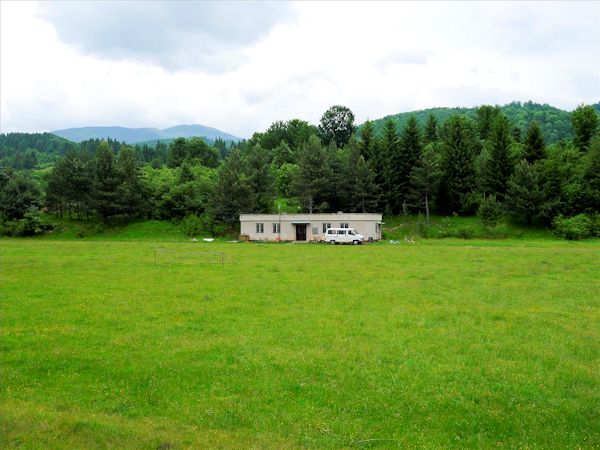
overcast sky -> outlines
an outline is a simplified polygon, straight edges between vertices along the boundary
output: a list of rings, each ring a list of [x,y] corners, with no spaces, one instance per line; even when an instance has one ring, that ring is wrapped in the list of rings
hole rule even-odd
[[[501,2],[463,3],[421,2],[244,3],[226,2],[25,2],[1,1],[1,52],[0,81],[1,131],[44,131],[83,126],[165,127],[196,123],[215,127],[242,137],[267,128],[273,121],[299,118],[316,124],[327,107],[338,103],[352,108],[358,122],[400,112],[439,106],[471,106],[531,100],[571,110],[579,104],[600,101],[600,2]]]

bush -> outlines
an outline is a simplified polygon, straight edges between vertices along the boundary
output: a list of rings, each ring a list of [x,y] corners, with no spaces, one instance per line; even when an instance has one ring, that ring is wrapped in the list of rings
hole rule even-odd
[[[24,218],[11,220],[4,220],[0,226],[0,235],[19,237],[32,236],[53,230],[54,226],[50,224],[44,224],[41,220],[38,211],[32,210],[25,213]]]
[[[482,223],[488,228],[493,228],[497,226],[501,219],[503,214],[503,207],[501,203],[497,201],[495,195],[491,195],[481,201],[478,211],[478,215]]]
[[[560,216],[556,217],[553,222],[556,234],[570,240],[579,240],[589,238],[592,234],[593,223],[591,218],[584,214],[580,214],[573,217],[567,218]]]
[[[214,217],[210,214],[205,212],[199,216],[195,215],[189,215],[184,218],[181,223],[182,229],[185,235],[189,237],[197,236],[201,234],[212,235],[220,234],[222,227],[219,227],[215,222]]]
[[[203,230],[203,226],[202,221],[199,216],[193,215],[188,215],[182,220],[181,225],[183,231],[185,235],[189,237],[193,237],[199,235]]]
[[[461,227],[456,230],[457,236],[463,239],[471,239],[474,235],[474,231],[472,227],[468,226],[463,226],[465,227]]]

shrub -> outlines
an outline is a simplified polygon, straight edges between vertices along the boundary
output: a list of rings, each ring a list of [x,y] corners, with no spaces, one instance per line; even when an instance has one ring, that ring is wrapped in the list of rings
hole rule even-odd
[[[478,215],[482,223],[488,228],[494,228],[500,221],[502,217],[503,213],[503,207],[501,203],[497,201],[495,195],[491,195],[481,201],[478,211]]]
[[[181,225],[183,231],[185,235],[189,237],[193,237],[199,235],[203,230],[203,226],[202,221],[199,216],[193,215],[188,215],[182,220]]]
[[[556,217],[553,222],[556,234],[570,240],[578,240],[587,238],[591,236],[593,223],[591,218],[584,214],[580,214],[573,217],[567,218],[560,216]]]
[[[456,230],[457,236],[463,239],[471,239],[474,235],[474,231],[472,227],[468,226],[463,226],[465,227],[461,227]]]
[[[50,224],[44,224],[41,220],[38,211],[32,210],[25,213],[23,219],[5,220],[1,223],[0,230],[0,235],[20,237],[36,235],[53,230],[54,226]]]

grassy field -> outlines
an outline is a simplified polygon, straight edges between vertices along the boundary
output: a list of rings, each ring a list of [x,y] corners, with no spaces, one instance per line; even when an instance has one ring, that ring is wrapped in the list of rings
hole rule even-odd
[[[167,242],[157,244],[151,240],[63,240],[45,239],[0,239],[1,268],[0,339],[0,447],[41,448],[357,448],[456,447],[592,448],[600,445],[600,244],[596,241],[578,243],[547,240],[418,240],[416,244],[349,246]],[[178,252],[224,251],[228,265],[171,264],[164,254],[154,266],[154,249],[157,245]],[[185,262],[200,262],[200,255]]]

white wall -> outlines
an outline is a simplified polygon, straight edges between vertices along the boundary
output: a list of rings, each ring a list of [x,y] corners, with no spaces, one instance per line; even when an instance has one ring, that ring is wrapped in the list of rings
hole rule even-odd
[[[250,220],[242,216],[241,227],[241,234],[249,236],[250,240],[275,241],[280,237],[284,241],[292,241],[296,239],[296,225],[292,224],[292,221],[302,221],[301,217],[290,218],[289,216],[283,216],[280,222],[278,215],[265,215],[262,217],[253,214]],[[367,239],[371,238],[376,240],[381,237],[376,234],[377,221],[381,221],[381,216],[376,220],[351,220],[340,215],[321,215],[321,217],[311,217],[311,222],[306,224],[307,230],[307,241],[313,240],[313,238],[322,239],[324,235],[322,227],[324,223],[330,223],[332,228],[336,228],[340,227],[341,223],[348,223],[349,228],[353,228]],[[281,234],[273,233],[273,223],[279,223],[281,224]],[[256,223],[264,223],[264,233],[256,233]],[[313,227],[317,227],[317,233],[313,235]]]

